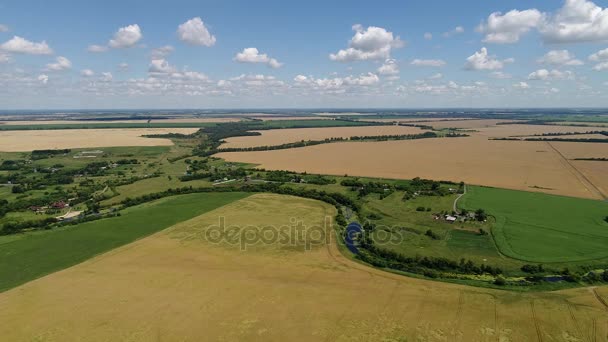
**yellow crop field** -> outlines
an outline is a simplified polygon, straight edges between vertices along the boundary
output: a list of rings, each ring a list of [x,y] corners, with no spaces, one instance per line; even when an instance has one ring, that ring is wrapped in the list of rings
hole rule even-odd
[[[603,341],[608,333],[606,308],[597,298],[592,289],[579,289],[548,293],[525,294],[476,288],[404,277],[363,266],[342,256],[334,241],[307,249],[293,247],[283,242],[269,241],[259,248],[241,249],[238,244],[213,244],[203,237],[221,218],[237,232],[259,226],[285,227],[301,220],[306,227],[322,226],[327,216],[334,216],[334,207],[311,200],[278,195],[260,194],[238,201],[76,266],[53,274],[0,294],[0,335],[6,341],[98,341],[201,340],[306,341],[315,340],[340,341]],[[595,293],[605,298],[607,291],[600,287]]]
[[[261,168],[325,174],[379,177],[402,179],[421,177],[439,180],[464,181],[468,183],[520,190],[535,191],[586,198],[602,199],[603,197],[596,188],[574,171],[566,159],[580,157],[575,150],[579,149],[583,151],[594,149],[608,153],[605,144],[553,142],[529,142],[488,140],[484,137],[475,135],[470,137],[427,139],[404,141],[333,143],[294,149],[253,152],[220,153],[216,155],[229,161],[259,164]],[[551,146],[557,146],[563,155]],[[578,145],[575,149],[572,145]]]
[[[7,152],[11,152],[30,151],[38,149],[90,148],[95,147],[130,146],[165,146],[174,144],[169,139],[151,138],[142,137],[142,135],[177,133],[189,134],[197,131],[197,128],[137,128],[135,129],[84,129],[50,130],[6,131],[0,131],[0,151]]]
[[[235,137],[226,139],[226,143],[221,146],[223,148],[235,148],[278,145],[306,140],[322,140],[330,138],[348,138],[354,136],[369,136],[392,135],[419,134],[425,131],[416,127],[398,126],[364,126],[360,127],[333,127],[311,128],[281,129],[258,131],[262,134],[259,136],[251,136]]]

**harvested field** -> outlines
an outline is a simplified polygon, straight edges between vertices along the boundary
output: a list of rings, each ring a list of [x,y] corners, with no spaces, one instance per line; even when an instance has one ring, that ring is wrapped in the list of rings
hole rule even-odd
[[[551,142],[551,145],[555,147],[559,152],[563,154],[565,158],[571,159],[580,158],[608,158],[608,148],[607,144],[603,143],[588,143],[566,142]]]
[[[142,137],[142,135],[154,134],[177,133],[189,134],[198,130],[195,128],[155,128],[143,129],[139,128],[137,129],[86,129],[52,130],[12,131],[0,131],[0,151],[7,152],[32,151],[38,149],[88,148],[95,147],[130,146],[165,146],[174,144],[169,139],[149,138]]]
[[[228,224],[244,226],[253,224],[276,225],[289,224],[292,217],[304,220],[305,224],[321,224],[325,215],[333,214],[334,208],[320,202],[277,195],[255,195],[180,224],[170,229],[100,256],[82,264],[29,283],[0,295],[0,334],[5,340],[88,341],[129,340],[133,341],[172,340],[349,341],[405,340],[410,341],[580,341],[607,336],[606,309],[589,289],[579,289],[549,293],[527,294],[481,289],[404,277],[369,268],[344,258],[333,243],[306,252],[281,248],[243,251],[226,246],[214,246],[197,237],[224,215]],[[606,294],[600,287],[596,293]]]
[[[515,124],[511,125],[500,125],[482,128],[477,128],[475,135],[484,136],[490,138],[500,138],[516,136],[529,136],[541,134],[552,133],[586,132],[593,131],[601,131],[607,129],[604,127],[577,127],[554,125],[536,125]]]
[[[359,127],[336,127],[284,129],[258,131],[263,135],[257,136],[253,136],[235,137],[226,139],[226,143],[221,146],[223,148],[236,148],[260,146],[269,146],[295,142],[306,140],[322,140],[335,137],[346,138],[354,136],[368,136],[414,134],[419,134],[425,131],[415,127],[399,126],[363,126]]]
[[[0,121],[0,125],[43,125],[47,124],[51,125],[68,124],[99,124],[122,123],[139,123],[146,124],[147,120],[73,120],[40,120],[20,121],[14,120],[16,121]],[[176,118],[174,119],[152,119],[151,123],[212,123],[235,122],[241,121],[241,118]]]
[[[608,198],[608,162],[596,161],[571,161],[574,167],[580,172],[603,193],[606,198]]]
[[[512,120],[504,119],[506,120],[486,119],[474,120],[462,120],[446,121],[442,121],[434,122],[430,124],[433,128],[438,129],[449,128],[472,129],[491,127],[496,126],[497,123],[508,122],[513,122],[518,120]]]
[[[392,119],[388,118],[381,118],[375,119],[371,118],[367,119],[358,119],[358,121],[371,122],[389,122],[412,123],[424,123],[442,121],[461,121],[472,120],[472,118],[435,118],[421,117],[419,118],[396,118]]]
[[[528,136],[523,138],[530,138],[553,139],[568,140],[575,139],[579,140],[588,139],[608,139],[608,136],[600,134],[578,134],[574,135],[570,135],[552,136]]]
[[[551,147],[570,144],[583,151],[589,147],[604,150],[603,156],[593,152],[594,157],[603,157],[608,151],[608,146],[595,147],[606,144],[528,142],[488,140],[480,135],[463,138],[445,138],[404,141],[370,142],[350,142],[327,144],[294,149],[256,152],[221,153],[216,155],[227,160],[258,164],[263,168],[275,170],[288,170],[311,173],[408,179],[419,177],[441,180],[464,181],[468,183],[520,190],[535,191],[585,198],[602,199],[602,195],[590,184],[573,171],[567,160]],[[584,157],[573,153],[567,154],[566,158]]]
[[[552,124],[559,125],[573,125],[578,126],[582,125],[589,126],[593,126],[604,127],[604,128],[608,127],[608,122],[591,122],[577,121],[573,122],[563,121],[559,121],[557,122],[552,122]]]
[[[269,121],[300,120],[321,120],[326,119],[328,120],[333,118],[328,118],[320,116],[254,116],[252,118],[264,121]]]

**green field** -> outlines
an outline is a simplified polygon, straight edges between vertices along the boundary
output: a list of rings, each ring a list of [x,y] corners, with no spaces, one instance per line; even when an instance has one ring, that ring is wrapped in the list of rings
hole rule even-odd
[[[608,203],[605,202],[535,193],[482,187],[468,187],[468,193],[458,202],[460,208],[471,209],[482,208],[495,217],[496,222],[492,230],[496,243],[501,253],[509,257],[524,261],[545,263],[590,261],[608,257],[608,224],[604,220],[608,212]]]
[[[53,272],[72,266],[99,254],[129,243],[133,241],[237,200],[247,197],[250,194],[239,192],[230,192],[226,193],[202,193],[170,197],[126,209],[120,217],[109,218],[53,230],[19,234],[0,237],[0,292]]]

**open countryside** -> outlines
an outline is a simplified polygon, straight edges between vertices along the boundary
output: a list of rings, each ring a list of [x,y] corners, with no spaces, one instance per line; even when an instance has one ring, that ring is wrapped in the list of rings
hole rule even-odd
[[[408,141],[362,142],[337,143],[287,150],[221,153],[217,156],[235,162],[258,164],[260,168],[314,173],[402,179],[414,178],[420,175],[439,180],[464,181],[468,183],[528,191],[536,191],[584,198],[601,199],[608,195],[598,190],[597,186],[580,177],[559,152],[563,145],[573,143],[525,142],[490,140],[484,137],[472,136],[471,137],[447,139],[424,139]],[[596,157],[608,157],[608,146],[597,144],[598,154],[592,154]],[[570,152],[572,148],[566,147],[567,159],[592,155],[590,153],[580,154]],[[355,157],[364,156],[364,161]],[[585,150],[586,146],[580,146],[580,150]],[[555,150],[551,145],[557,146]]]
[[[438,341],[522,341],[536,335],[548,340],[583,340],[606,335],[605,309],[591,291],[584,289],[563,291],[547,294],[520,294],[426,281],[374,270],[343,257],[334,242],[307,252],[270,245],[264,249],[240,251],[234,246],[212,245],[200,238],[201,228],[217,224],[218,217],[226,217],[230,224],[237,226],[256,224],[281,226],[290,224],[290,218],[295,217],[308,225],[320,225],[333,208],[309,200],[255,195],[181,223],[167,230],[69,269],[40,279],[0,295],[2,327],[0,333],[10,340],[26,339],[30,336],[39,336],[46,340],[65,339],[113,340],[118,339],[146,340],[179,334],[185,339],[242,340],[371,340],[404,339]],[[359,313],[356,318],[346,319],[353,309]],[[111,330],[98,323],[113,321]],[[26,317],[31,321],[26,325],[17,324]],[[79,285],[67,293],[63,289]],[[100,281],[111,286],[99,287]]]
[[[0,1],[0,342],[297,341],[354,342],[608,342],[608,47],[608,0],[452,1],[388,1],[362,4],[339,1],[173,1],[166,3],[109,0],[103,1]]]

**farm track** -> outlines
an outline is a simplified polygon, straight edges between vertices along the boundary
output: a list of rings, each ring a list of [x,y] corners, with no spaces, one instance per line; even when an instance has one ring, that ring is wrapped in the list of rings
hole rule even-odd
[[[463,188],[463,193],[458,195],[454,202],[453,207],[453,211],[457,212],[457,204],[460,199],[467,193],[466,188],[466,183]]]
[[[543,342],[542,332],[540,328],[540,325],[538,321],[534,305],[534,300],[533,298],[530,302],[532,317],[536,332],[537,336],[539,342]]]
[[[548,146],[552,148],[559,156],[562,160],[562,162],[580,182],[587,190],[602,199],[607,201],[608,197],[597,187],[580,171],[552,144],[549,142],[547,142]]]
[[[604,308],[607,312],[608,310],[608,304],[600,294],[598,293],[596,288],[594,287],[595,288],[591,288],[591,291],[595,297],[600,303]],[[593,330],[594,337],[594,341],[596,340],[597,336],[596,337],[597,331],[597,321],[595,318],[593,322],[594,324],[594,332]],[[608,336],[606,336],[607,341],[608,340]],[[608,326],[608,321],[607,324]]]
[[[460,290],[459,293],[458,304],[456,312],[455,326],[453,331],[454,337],[453,335],[454,340],[458,340],[458,334],[460,331],[460,327],[462,320],[462,314],[464,303],[464,294],[463,290]]]
[[[573,323],[577,333],[580,338],[585,339],[585,334],[583,334],[578,321],[573,311],[573,307],[570,303],[566,302],[566,303],[570,317]]]
[[[597,291],[596,288],[592,288],[591,290],[596,298],[602,305],[605,309],[607,312],[608,310],[608,304],[601,296]]]

